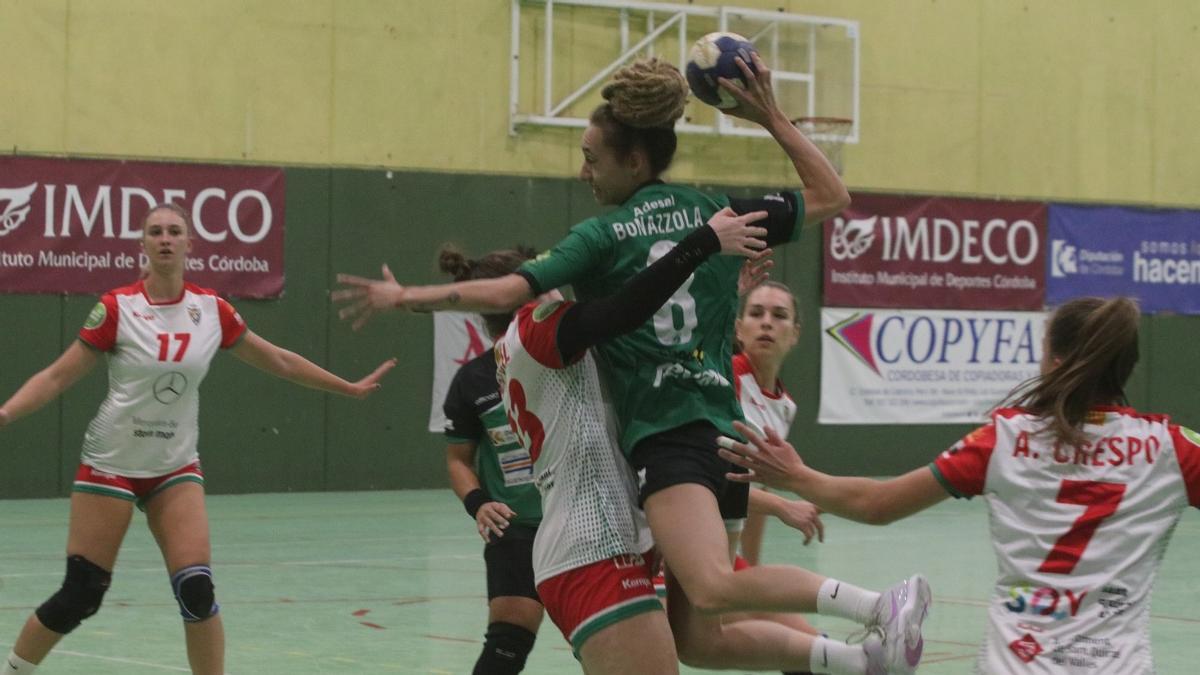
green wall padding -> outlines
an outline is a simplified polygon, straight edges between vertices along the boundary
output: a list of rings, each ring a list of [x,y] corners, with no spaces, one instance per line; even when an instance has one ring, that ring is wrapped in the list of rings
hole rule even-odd
[[[398,313],[380,317],[358,334],[338,319],[328,297],[337,271],[376,277],[385,261],[402,281],[425,283],[446,281],[436,269],[435,255],[442,242],[453,241],[473,255],[523,242],[543,249],[558,240],[573,223],[599,211],[586,186],[573,179],[321,169],[287,169],[286,291],[279,301],[233,301],[254,332],[351,380],[363,376],[388,356],[401,360],[377,394],[362,402],[303,389],[255,371],[227,353],[217,356],[202,388],[200,450],[210,493],[226,493],[442,487],[446,485],[442,436],[427,431],[431,377],[432,325],[427,316]],[[801,300],[804,327],[801,342],[785,366],[783,377],[799,408],[791,436],[810,465],[832,472],[875,475],[896,474],[924,464],[968,431],[970,426],[819,426],[815,423],[819,393],[820,235],[813,228],[798,243],[778,250],[774,277],[791,285]],[[58,401],[0,433],[0,498],[60,496],[69,492],[85,427],[102,399],[107,382],[100,366]],[[1136,405],[1175,415],[1180,423],[1200,425],[1200,353],[1191,342],[1200,326],[1199,317],[1155,316],[1143,320],[1142,361],[1128,392]],[[30,376],[53,361],[73,339],[95,297],[0,295],[0,315],[6,318],[0,337],[0,396],[7,397]],[[769,191],[736,187],[728,192],[744,197]]]

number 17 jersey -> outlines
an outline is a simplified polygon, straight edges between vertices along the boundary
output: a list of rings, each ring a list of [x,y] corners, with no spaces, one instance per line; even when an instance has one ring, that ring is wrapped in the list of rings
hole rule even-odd
[[[991,533],[1000,573],[989,605],[987,637],[978,662],[978,672],[1110,675],[1132,675],[1154,672],[1149,638],[1150,598],[1153,583],[1172,531],[1186,506],[1200,506],[1200,435],[1170,422],[1166,416],[1142,414],[1125,407],[1094,407],[1083,429],[1089,441],[1078,447],[1063,444],[1040,432],[1046,422],[1017,408],[994,412],[993,423],[978,429],[935,460],[931,470],[956,498],[984,494],[989,504]]]
[[[148,298],[142,282],[106,293],[92,311],[78,337],[91,348],[108,353],[108,393],[85,433],[82,462],[92,468],[122,476],[136,478],[162,476],[197,460],[199,387],[217,350],[233,347],[248,329],[232,306],[213,292],[187,283],[177,301],[156,304]]]

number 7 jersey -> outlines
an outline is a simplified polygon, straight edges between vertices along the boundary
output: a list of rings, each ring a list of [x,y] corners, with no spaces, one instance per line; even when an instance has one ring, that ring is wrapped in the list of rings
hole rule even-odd
[[[1127,675],[1154,672],[1149,638],[1150,598],[1153,582],[1172,532],[1186,506],[1200,506],[1200,434],[1171,423],[1165,415],[1140,414],[1127,407],[1098,407],[1090,411],[1084,430],[1089,440],[1079,447],[1065,445],[1040,432],[1045,421],[1018,409],[998,409],[991,424],[977,429],[937,459],[930,467],[946,489],[957,498],[984,494],[989,504],[991,533],[1000,573],[989,606],[988,631],[977,669],[984,673],[1073,673]]]

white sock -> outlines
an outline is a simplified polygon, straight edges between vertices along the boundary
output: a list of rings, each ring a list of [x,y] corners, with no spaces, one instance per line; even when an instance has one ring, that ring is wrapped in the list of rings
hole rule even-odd
[[[829,639],[824,637],[818,637],[813,640],[810,656],[809,670],[814,673],[829,673],[833,675],[862,675],[866,670],[867,664],[866,655],[861,645],[849,645],[843,642]]]
[[[7,666],[5,669],[5,675],[28,675],[33,674],[38,665],[26,661],[15,654],[15,651],[11,651],[7,658]]]
[[[828,577],[822,584],[817,595],[817,609],[819,614],[835,616],[852,620],[864,625],[870,624],[875,618],[875,605],[881,594],[877,592],[871,591]]]

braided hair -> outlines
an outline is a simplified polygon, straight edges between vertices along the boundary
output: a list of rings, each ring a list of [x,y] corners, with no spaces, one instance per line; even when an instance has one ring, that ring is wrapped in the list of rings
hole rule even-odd
[[[669,167],[677,147],[677,140],[674,130],[674,123],[682,117],[688,94],[688,86],[681,73],[672,65],[656,57],[637,61],[618,70],[600,93],[606,102],[595,109],[590,118],[590,122],[603,130],[606,144],[614,150],[619,157],[627,157],[635,148],[643,150],[647,155],[653,175],[657,177]]]

